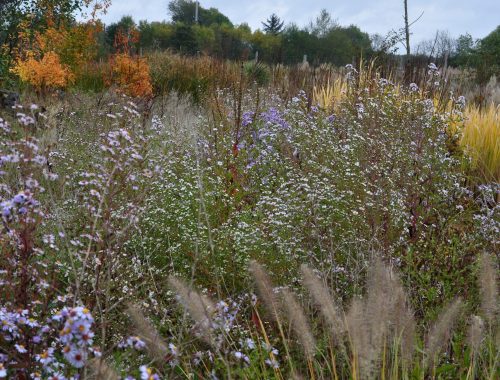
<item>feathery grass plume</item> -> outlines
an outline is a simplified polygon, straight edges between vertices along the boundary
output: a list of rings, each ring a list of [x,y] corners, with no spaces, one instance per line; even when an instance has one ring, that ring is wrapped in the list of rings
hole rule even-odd
[[[303,282],[313,298],[314,302],[318,305],[323,316],[326,321],[330,326],[335,345],[339,345],[342,344],[342,340],[345,329],[343,321],[343,311],[334,303],[333,298],[328,290],[321,281],[307,265],[303,264],[301,267],[303,278]]]
[[[215,310],[215,305],[208,297],[203,295],[192,289],[180,279],[170,276],[168,280],[170,286],[178,295],[180,302],[196,324],[198,329],[200,330],[201,336],[208,344],[213,344],[212,323],[212,314]]]
[[[426,344],[427,364],[432,365],[435,359],[446,346],[450,340],[452,331],[455,324],[456,323],[462,308],[462,300],[458,298],[447,305],[443,310],[436,321],[431,327],[428,335]]]
[[[377,260],[373,261],[368,272],[367,287],[367,294],[364,301],[364,308],[363,323],[365,327],[366,340],[365,344],[357,349],[359,356],[360,371],[364,378],[369,378],[374,376],[380,365],[382,351],[389,341],[389,332],[390,321],[394,307],[394,301],[392,294],[394,282],[389,268],[384,265],[381,260]]]
[[[253,276],[258,292],[263,301],[266,305],[271,318],[272,318],[279,323],[279,317],[280,303],[277,297],[274,292],[272,283],[269,277],[261,265],[256,262],[256,261],[251,260],[249,270]]]
[[[360,364],[361,356],[359,352],[361,350],[368,345],[368,337],[365,315],[363,299],[357,298],[352,301],[346,315],[346,324],[352,355],[353,367],[352,371],[355,373],[357,378],[359,378],[359,372],[364,372],[365,370],[359,368],[364,364]]]
[[[163,341],[157,329],[146,318],[140,309],[135,305],[130,304],[128,307],[127,312],[134,324],[137,335],[146,343],[146,349],[150,357],[153,358],[159,362],[164,362],[168,352],[168,350]]]
[[[484,322],[482,318],[474,315],[471,318],[469,325],[468,335],[467,339],[469,347],[470,347],[473,354],[475,354],[479,352],[484,336],[483,337],[484,329]]]
[[[87,367],[89,371],[88,375],[84,378],[91,380],[93,379],[98,380],[118,380],[121,378],[114,369],[109,366],[105,359],[101,358],[98,358],[91,360],[87,363]]]
[[[485,252],[482,255],[480,261],[480,269],[479,280],[481,299],[481,308],[486,320],[490,325],[494,323],[496,319],[498,310],[498,267],[489,254]]]
[[[391,307],[389,319],[392,337],[393,342],[400,346],[402,357],[407,363],[411,361],[415,347],[414,343],[415,337],[416,324],[413,311],[411,307],[406,293],[400,280],[398,275],[390,270],[387,282],[387,287],[392,289],[390,293],[391,301]]]
[[[285,289],[281,292],[283,296],[284,305],[283,305],[287,313],[287,317],[296,335],[298,340],[302,347],[307,358],[311,359],[314,355],[316,351],[316,343],[308,322],[302,308],[297,301],[293,293]]]
[[[416,323],[413,311],[406,303],[406,307],[398,314],[398,317],[395,322],[395,338],[397,342],[399,342],[402,357],[408,364],[412,360],[415,349]]]
[[[290,376],[291,376],[291,380],[304,380],[304,377],[299,373],[295,371],[293,371]]]
[[[351,349],[354,354],[361,378],[370,378],[375,377],[380,366],[383,350],[389,349],[392,343],[400,345],[405,360],[410,361],[413,354],[415,329],[415,321],[406,294],[398,276],[380,260],[376,259],[371,263],[367,281],[367,295],[362,299],[354,300],[346,316],[346,321],[350,339]]]

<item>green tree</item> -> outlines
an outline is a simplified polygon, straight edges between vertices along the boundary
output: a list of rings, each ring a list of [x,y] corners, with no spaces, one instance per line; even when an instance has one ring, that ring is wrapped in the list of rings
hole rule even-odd
[[[289,24],[282,34],[283,40],[284,62],[288,64],[295,64],[302,61],[305,54],[310,58],[314,60],[317,54],[319,45],[319,40],[317,36],[304,29],[300,29],[296,24]]]
[[[191,25],[187,25],[179,22],[175,24],[171,42],[172,47],[181,53],[190,54],[195,54],[199,51],[198,42],[193,28]]]
[[[191,0],[171,0],[168,5],[168,10],[171,16],[173,22],[181,22],[187,25],[193,25],[195,22],[196,2]],[[232,24],[228,17],[219,12],[218,9],[214,8],[206,9],[199,5],[198,10],[198,20],[200,25],[207,26],[214,24],[220,25],[225,24],[232,26]]]
[[[461,67],[469,67],[474,66],[477,55],[475,43],[471,35],[467,33],[465,35],[461,35],[457,38],[455,54],[453,55],[451,63],[454,65]]]
[[[266,34],[259,30],[257,31],[253,33],[251,41],[253,46],[253,49],[259,52],[259,59],[265,62],[272,63],[278,63],[283,61],[282,52],[282,36],[270,33]]]
[[[284,25],[284,21],[281,20],[277,15],[273,13],[266,21],[267,22],[262,22],[262,24],[266,33],[274,35],[278,35],[282,30]]]
[[[493,75],[500,76],[500,25],[486,37],[479,41],[477,51],[477,79],[480,84],[485,84]]]
[[[170,23],[162,22],[153,22],[149,23],[146,21],[140,21],[138,29],[140,33],[140,46],[144,49],[151,50],[166,49],[171,46],[171,42],[174,31],[174,27]]]
[[[320,13],[313,24],[313,22],[310,23],[309,29],[312,34],[316,36],[321,37],[325,36],[330,30],[338,26],[337,21],[333,20],[330,14],[326,9],[322,9]]]

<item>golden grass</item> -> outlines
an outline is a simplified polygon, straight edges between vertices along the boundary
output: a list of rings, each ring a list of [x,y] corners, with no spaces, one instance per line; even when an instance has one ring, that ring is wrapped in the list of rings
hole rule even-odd
[[[479,170],[483,178],[489,181],[500,182],[500,107],[492,104],[482,110],[479,107],[473,106],[468,107],[465,113],[465,120],[460,143],[467,153],[472,157],[474,167]]]
[[[331,85],[329,79],[326,85],[320,87],[314,86],[313,89],[313,103],[330,112],[334,111],[334,110],[343,98],[347,92],[347,86],[345,82],[339,76]]]

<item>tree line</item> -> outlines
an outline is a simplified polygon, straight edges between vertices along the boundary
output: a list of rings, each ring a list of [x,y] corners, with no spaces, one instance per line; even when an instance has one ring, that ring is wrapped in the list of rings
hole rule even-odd
[[[134,30],[138,30],[140,37],[136,47],[144,51],[169,49],[186,54],[205,54],[223,59],[253,59],[257,56],[260,61],[274,64],[278,63],[291,64],[302,62],[305,55],[309,63],[329,62],[336,65],[351,63],[355,57],[372,55],[373,51],[369,35],[353,25],[344,27],[335,22],[326,10],[322,11],[317,20],[304,28],[292,23],[285,26],[283,21],[275,13],[262,23],[262,29],[253,30],[246,24],[234,25],[227,17],[214,8],[206,9],[199,5],[198,20],[195,20],[195,2],[187,0],[174,0],[169,3],[168,9],[172,22],[154,22],[141,21],[137,24],[130,16],[123,17],[119,22],[108,25],[105,32],[107,47],[111,50],[118,31],[129,33]]]
[[[130,16],[125,16],[117,22],[102,26],[99,36],[99,56],[104,57],[115,51],[118,36],[133,36],[133,48],[137,54],[166,49],[183,54],[192,55],[204,54],[222,59],[239,60],[257,59],[268,64],[297,64],[304,60],[313,65],[329,63],[339,66],[354,62],[360,58],[369,59],[376,56],[394,60],[400,59],[398,48],[408,42],[408,36],[403,27],[401,31],[392,31],[385,36],[368,34],[355,25],[343,26],[326,10],[322,10],[318,16],[306,26],[299,26],[294,23],[286,23],[275,13],[262,22],[262,28],[253,31],[246,23],[236,25],[225,15],[215,8],[206,8],[192,0],[171,0],[164,12],[171,21],[156,22],[136,21]],[[420,58],[437,61],[443,64],[477,69],[481,81],[499,72],[500,52],[500,25],[486,37],[476,41],[468,33],[454,39],[444,32],[438,32],[434,40],[421,42],[412,49],[411,59],[416,61]],[[74,13],[84,7],[86,0],[3,0],[0,4],[0,73],[16,43],[20,25],[32,31],[45,27],[43,16],[48,3],[51,7],[53,19],[68,23],[77,23]]]

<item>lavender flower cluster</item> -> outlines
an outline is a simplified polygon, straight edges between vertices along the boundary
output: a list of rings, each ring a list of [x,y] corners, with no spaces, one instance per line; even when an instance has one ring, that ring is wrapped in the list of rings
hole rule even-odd
[[[92,347],[94,333],[92,329],[94,321],[89,311],[83,307],[69,308],[65,307],[44,320],[40,318],[40,313],[32,313],[28,310],[10,311],[4,307],[0,309],[0,337],[4,342],[8,342],[8,346],[3,346],[4,353],[0,354],[0,378],[14,377],[27,371],[31,379],[77,379],[71,373],[76,374],[75,370],[84,367],[90,353],[96,356],[100,355],[98,351]]]

